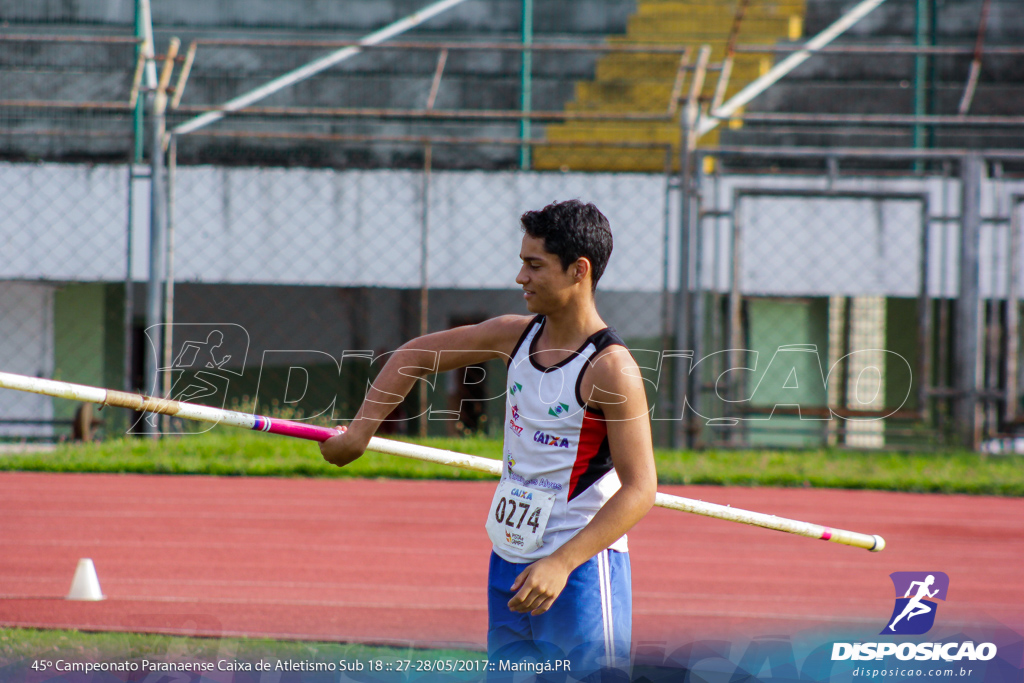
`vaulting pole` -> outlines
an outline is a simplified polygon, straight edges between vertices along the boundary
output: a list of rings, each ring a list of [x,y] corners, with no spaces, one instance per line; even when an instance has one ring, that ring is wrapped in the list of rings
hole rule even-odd
[[[131,393],[0,372],[0,387],[81,401],[128,408],[138,411],[158,413],[181,418],[232,426],[320,442],[342,433],[344,428],[331,428]],[[866,549],[875,552],[883,551],[885,544],[883,537],[828,527],[671,495],[657,492],[655,502],[656,506],[745,524]],[[437,463],[500,476],[502,469],[501,461],[451,451],[373,437],[367,448],[371,451]]]

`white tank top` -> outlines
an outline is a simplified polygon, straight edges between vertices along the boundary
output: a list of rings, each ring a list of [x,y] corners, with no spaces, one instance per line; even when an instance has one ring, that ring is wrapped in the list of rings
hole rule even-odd
[[[541,366],[536,360],[536,343],[546,319],[538,315],[528,326],[513,351],[508,367],[502,477],[515,483],[555,494],[554,505],[539,549],[525,553],[494,545],[494,551],[505,560],[512,562],[531,562],[549,555],[579,532],[619,488],[620,483],[612,464],[604,415],[600,410],[586,406],[580,392],[582,378],[594,355],[609,345],[625,345],[612,329],[606,328],[589,337],[582,346],[561,362],[551,367]],[[627,551],[626,535],[611,544],[613,550]]]

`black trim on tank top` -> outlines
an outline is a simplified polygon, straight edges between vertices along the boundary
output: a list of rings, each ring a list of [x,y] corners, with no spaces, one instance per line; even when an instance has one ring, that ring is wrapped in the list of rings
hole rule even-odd
[[[592,364],[592,360],[595,355],[607,347],[616,345],[629,349],[613,328],[607,327],[597,332],[588,339],[587,343],[594,343],[595,349],[588,359],[585,365],[578,374],[575,386],[575,395],[579,405],[587,410],[603,416],[604,414],[602,409],[588,405],[583,399],[581,393],[582,380],[586,371]]]
[[[532,329],[534,325],[543,319],[543,315],[536,315],[526,327],[516,343],[505,367],[510,368],[512,359],[516,356],[521,346]]]
[[[535,359],[536,349],[536,345],[543,330],[546,318],[541,321],[541,327],[531,342],[529,350],[529,359],[533,367],[541,372],[546,373],[565,366],[583,352],[585,348],[601,335],[606,332],[611,332],[618,339],[614,332],[611,328],[603,328],[586,339],[581,346],[564,359],[551,366],[541,366]]]

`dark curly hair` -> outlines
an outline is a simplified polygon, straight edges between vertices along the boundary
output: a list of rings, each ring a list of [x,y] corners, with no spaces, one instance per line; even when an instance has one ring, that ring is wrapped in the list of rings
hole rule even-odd
[[[545,250],[558,256],[564,270],[583,256],[590,261],[592,268],[592,287],[596,290],[597,283],[604,271],[612,251],[613,241],[608,219],[591,203],[585,204],[576,198],[568,201],[550,204],[539,211],[528,211],[521,216],[521,225],[525,233],[534,239],[543,239]]]

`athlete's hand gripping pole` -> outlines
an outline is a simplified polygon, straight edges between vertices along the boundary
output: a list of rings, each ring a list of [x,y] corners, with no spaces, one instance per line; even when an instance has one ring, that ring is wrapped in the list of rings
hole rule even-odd
[[[62,398],[132,409],[137,411],[158,413],[191,420],[227,425],[320,442],[337,435],[342,428],[331,428],[136,394],[8,373],[0,372],[0,387]],[[879,536],[838,529],[666,494],[658,492],[655,502],[657,506],[838,543],[879,552],[885,548],[885,540]],[[367,450],[447,465],[500,476],[502,466],[499,461],[451,451],[372,437]]]

